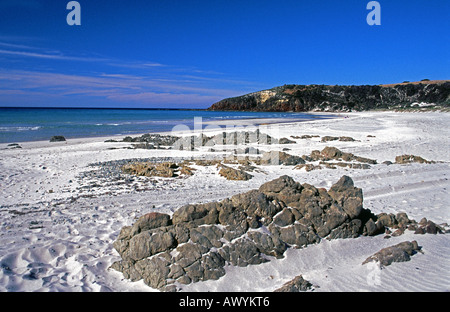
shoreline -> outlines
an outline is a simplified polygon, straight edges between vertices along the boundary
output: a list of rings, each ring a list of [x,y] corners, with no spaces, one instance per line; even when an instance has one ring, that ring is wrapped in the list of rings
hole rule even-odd
[[[228,126],[241,127],[254,127],[279,124],[303,122],[310,122],[320,120],[328,120],[336,118],[340,116],[333,116],[335,117],[303,120],[299,118],[254,118],[232,119],[208,121],[202,121],[202,124],[207,126],[206,129],[197,129],[194,124],[194,129],[191,129],[187,132],[191,133],[206,132],[226,130]],[[184,136],[183,131],[172,131],[164,131],[146,132],[131,134],[117,134],[96,136],[82,137],[66,138],[66,141],[58,142],[49,142],[50,138],[47,140],[23,141],[22,142],[0,143],[0,148],[6,148],[8,144],[12,144],[16,143],[21,145],[36,144],[52,143],[53,145],[71,142],[83,143],[78,141],[93,142],[101,140],[106,140],[129,136],[134,137],[141,136],[145,134],[176,135]],[[208,126],[217,126],[219,129],[214,129]],[[330,115],[325,113],[322,115]]]
[[[323,118],[304,120],[297,118],[247,118],[222,120],[204,121],[201,123],[207,127],[214,126],[219,127],[218,131],[229,126],[241,127],[245,126],[254,127],[270,125],[311,122],[326,120],[330,120],[354,116],[362,113],[365,114],[413,113],[439,113],[448,114],[450,111],[444,110],[413,109],[411,110],[373,110],[361,112],[305,112],[305,114],[331,116],[328,118]],[[94,142],[98,140],[103,140],[116,139],[120,137],[132,136],[133,137],[141,136],[145,134],[152,134],[169,135],[171,134],[183,136],[183,133],[179,131],[156,131],[154,132],[140,132],[132,134],[117,134],[81,137],[66,138],[66,144],[69,140],[79,142],[79,141]],[[49,143],[50,138],[47,140],[40,140],[22,141],[6,142],[0,143],[0,149],[7,149],[8,144],[14,144],[15,143],[21,145]],[[201,129],[190,129],[189,133],[196,133],[201,132]],[[204,132],[213,131],[215,129],[203,129]],[[161,109],[150,109],[153,110],[163,110]],[[57,142],[52,142],[53,146]],[[173,109],[165,109],[169,111]],[[178,109],[182,111],[186,109]],[[197,111],[195,108],[191,110]]]

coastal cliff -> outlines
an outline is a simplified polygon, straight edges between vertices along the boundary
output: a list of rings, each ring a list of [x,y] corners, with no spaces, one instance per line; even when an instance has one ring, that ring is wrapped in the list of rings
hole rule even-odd
[[[332,85],[285,85],[236,97],[224,99],[212,105],[208,110],[225,111],[229,110],[246,111],[288,111],[298,112],[315,111],[361,111],[377,109],[392,109],[422,107],[437,107],[450,108],[450,80],[430,81],[426,80],[418,82],[406,82],[398,84],[384,85],[354,85],[350,86]]]

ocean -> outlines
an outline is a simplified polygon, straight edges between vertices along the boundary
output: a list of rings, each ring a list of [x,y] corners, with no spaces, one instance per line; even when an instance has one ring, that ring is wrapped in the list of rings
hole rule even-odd
[[[194,130],[194,117],[201,117],[203,122],[214,121],[223,121],[235,119],[272,118],[292,118],[300,120],[308,120],[328,118],[332,118],[332,115],[319,115],[304,113],[264,112],[218,111],[170,109],[137,109],[69,108],[0,108],[0,143],[11,143],[47,140],[56,135],[63,135],[66,139],[77,138],[122,135],[130,135],[142,133],[150,133],[170,131],[176,126],[184,125]]]

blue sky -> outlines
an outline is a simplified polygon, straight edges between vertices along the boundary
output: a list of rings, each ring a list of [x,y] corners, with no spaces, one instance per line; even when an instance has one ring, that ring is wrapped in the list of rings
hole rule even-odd
[[[0,106],[19,106],[205,108],[219,100],[285,84],[377,84],[428,79],[449,79],[450,68],[449,23],[450,0],[411,0],[407,1],[381,0],[381,26],[369,26],[366,21],[368,0],[333,1],[329,0],[314,1],[192,0],[127,1],[79,0],[81,8],[81,26],[69,26],[66,21],[68,0],[0,0]]]

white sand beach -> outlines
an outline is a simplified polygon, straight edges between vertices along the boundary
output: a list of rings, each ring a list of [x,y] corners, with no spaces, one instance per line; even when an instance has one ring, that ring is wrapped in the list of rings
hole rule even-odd
[[[409,217],[418,221],[424,217],[438,224],[450,224],[450,114],[441,112],[361,112],[342,115],[334,119],[297,122],[269,123],[259,127],[260,131],[277,138],[288,138],[296,143],[255,146],[263,151],[288,149],[287,153],[298,156],[307,155],[328,146],[336,147],[342,151],[378,161],[368,169],[356,169],[344,167],[333,169],[325,168],[309,171],[284,165],[272,166],[257,166],[259,170],[252,172],[253,178],[247,181],[232,181],[218,175],[218,167],[192,165],[196,170],[193,176],[172,178],[130,176],[128,180],[115,179],[113,175],[99,174],[100,166],[90,164],[136,158],[199,158],[207,156],[220,156],[224,153],[211,152],[207,146],[194,151],[184,151],[160,149],[129,149],[131,142],[104,142],[108,139],[121,139],[123,137],[75,139],[64,142],[32,142],[20,143],[21,148],[13,148],[7,144],[0,144],[0,291],[157,291],[140,281],[132,282],[124,278],[122,274],[108,267],[121,258],[112,245],[123,226],[131,225],[141,216],[150,212],[172,213],[183,205],[216,201],[253,189],[282,175],[288,175],[297,181],[328,189],[344,175],[351,176],[356,187],[363,189],[364,207],[375,213],[391,213],[406,212]],[[318,244],[299,249],[288,249],[283,259],[275,259],[263,264],[244,267],[226,266],[226,275],[219,279],[182,285],[181,291],[273,291],[300,274],[314,285],[314,291],[450,291],[450,234],[414,234],[411,230],[402,235],[385,239],[384,235],[359,237],[354,239],[323,240]],[[412,256],[410,261],[393,264],[375,272],[379,279],[374,283],[371,279],[374,272],[361,264],[365,259],[381,249],[407,240],[416,240],[424,252]],[[434,163],[396,164],[395,157],[404,154],[419,156]],[[323,136],[352,137],[354,141],[337,141],[320,142]],[[305,139],[292,138],[303,135],[319,136]],[[203,132],[210,135],[230,128]],[[253,130],[257,127],[249,126],[244,129]]]

